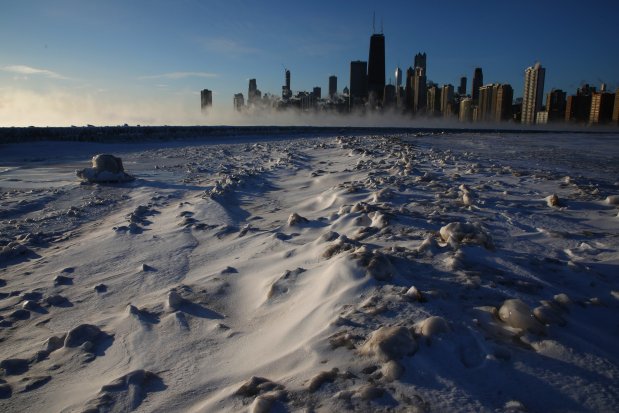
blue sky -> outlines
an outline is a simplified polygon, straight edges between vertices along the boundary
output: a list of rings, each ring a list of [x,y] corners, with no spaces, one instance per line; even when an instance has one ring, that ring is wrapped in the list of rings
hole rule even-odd
[[[292,90],[311,90],[315,85],[327,89],[329,75],[337,74],[339,91],[348,83],[350,60],[367,60],[374,11],[378,30],[382,19],[386,41],[387,82],[398,64],[405,71],[419,50],[428,54],[428,80],[456,85],[461,75],[471,78],[475,66],[483,67],[485,82],[511,83],[517,97],[522,95],[524,69],[539,60],[547,70],[545,90],[560,88],[572,93],[584,81],[598,86],[604,80],[613,89],[619,86],[619,4],[615,1],[462,1],[450,0],[431,2],[314,1],[310,2],[229,0],[225,1],[178,0],[174,1],[0,0],[0,126],[35,124],[111,124],[129,122],[181,124],[200,123],[198,90],[205,88],[213,89],[215,109],[231,109],[233,93],[247,93],[248,78],[256,78],[262,92],[281,93],[284,65],[292,71]]]

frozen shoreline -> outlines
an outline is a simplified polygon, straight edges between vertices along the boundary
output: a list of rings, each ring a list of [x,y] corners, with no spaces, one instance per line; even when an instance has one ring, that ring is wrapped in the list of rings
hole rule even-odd
[[[618,135],[502,134],[484,133],[399,138],[383,135],[256,138],[246,137],[240,142],[158,142],[122,144],[43,142],[0,146],[0,246],[16,243],[22,246],[0,258],[0,344],[4,373],[0,378],[0,408],[6,412],[27,410],[80,411],[93,407],[102,411],[303,411],[306,407],[318,411],[609,411],[619,404],[619,279],[619,208],[605,199],[619,193]],[[100,152],[115,153],[137,181],[113,185],[81,185],[71,174]],[[97,328],[73,331],[82,323]]]

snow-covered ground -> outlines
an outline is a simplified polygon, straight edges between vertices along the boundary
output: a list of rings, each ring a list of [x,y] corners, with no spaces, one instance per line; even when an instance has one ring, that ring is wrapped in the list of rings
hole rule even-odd
[[[464,134],[423,136],[296,137],[236,143],[180,142],[121,145],[64,142],[0,145],[0,411],[146,411],[150,412],[271,411],[549,412],[617,411],[619,394],[619,135],[582,134]],[[137,179],[123,184],[81,184],[74,174],[100,152],[121,156],[126,171]]]

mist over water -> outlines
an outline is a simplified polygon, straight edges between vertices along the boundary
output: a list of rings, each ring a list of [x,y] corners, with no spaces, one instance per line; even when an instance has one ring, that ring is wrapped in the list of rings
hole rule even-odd
[[[2,88],[0,92],[0,127],[55,127],[92,125],[97,126],[137,125],[148,126],[222,126],[301,126],[422,128],[441,129],[562,130],[592,130],[582,125],[569,125],[564,123],[530,126],[512,122],[492,123],[460,123],[456,117],[448,118],[413,117],[394,108],[385,110],[347,113],[312,111],[305,112],[294,109],[280,110],[273,108],[248,108],[241,112],[234,110],[231,103],[228,108],[220,104],[209,108],[206,114],[200,111],[198,99],[146,99],[125,101],[120,98],[102,98],[95,93],[89,94],[70,93],[65,90],[53,90],[45,93],[13,88]],[[613,129],[599,127],[595,130]]]

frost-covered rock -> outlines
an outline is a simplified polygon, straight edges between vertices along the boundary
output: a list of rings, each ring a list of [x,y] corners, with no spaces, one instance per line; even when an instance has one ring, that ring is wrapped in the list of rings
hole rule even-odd
[[[614,205],[619,205],[619,195],[611,195],[607,196],[606,200],[605,200],[607,204]]]
[[[441,227],[439,232],[442,240],[456,246],[463,243],[476,244],[482,245],[486,248],[492,250],[494,249],[494,245],[490,236],[482,227],[479,223],[468,223],[453,222]]]
[[[109,154],[97,154],[92,159],[92,167],[75,171],[77,176],[84,181],[93,183],[110,182],[126,182],[135,179],[131,175],[127,174],[124,170],[121,158],[119,158]]]
[[[293,213],[289,216],[288,221],[288,226],[293,226],[309,222],[305,217],[303,217],[296,213]]]
[[[535,317],[529,306],[519,299],[507,299],[500,308],[498,314],[500,319],[511,327],[529,331],[531,332],[538,333],[543,331],[543,326]]]
[[[449,333],[450,329],[449,325],[445,319],[439,316],[432,316],[425,319],[416,325],[416,329],[419,334],[426,337],[431,337],[443,333]]]
[[[358,351],[362,355],[376,357],[382,361],[397,360],[405,356],[414,354],[417,349],[417,343],[407,328],[400,326],[395,326],[391,327],[381,327],[372,333],[370,337],[366,342]]]
[[[551,194],[553,195],[550,195],[545,198],[548,207],[556,207],[561,206],[561,202],[559,198],[556,194]]]
[[[18,242],[14,241],[4,246],[0,247],[0,261],[7,260],[18,256],[28,254],[29,250],[26,246]]]

